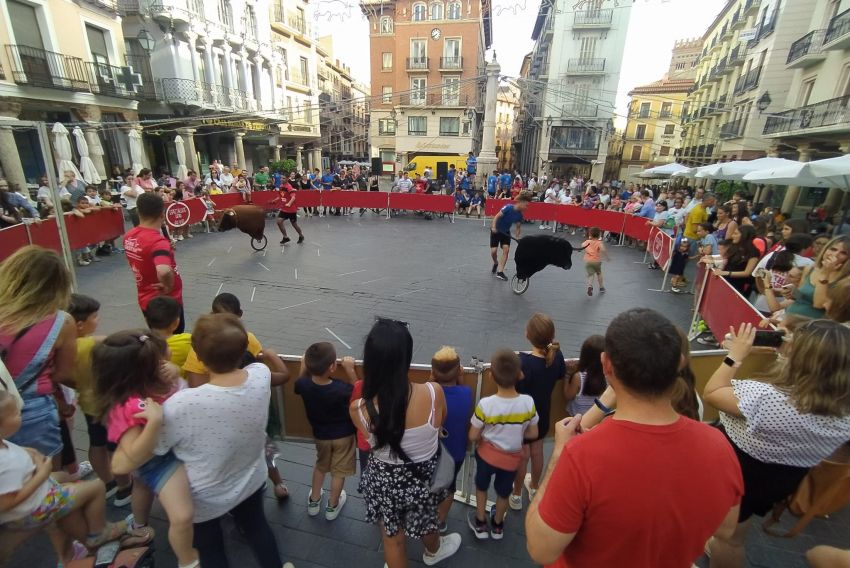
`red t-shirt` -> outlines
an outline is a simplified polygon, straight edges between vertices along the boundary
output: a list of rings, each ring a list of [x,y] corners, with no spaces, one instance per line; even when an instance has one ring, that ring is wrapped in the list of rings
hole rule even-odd
[[[167,294],[182,304],[182,280],[179,274],[171,245],[159,230],[139,226],[132,229],[125,235],[124,242],[125,254],[129,264],[135,276],[140,308],[144,311],[151,299],[163,294],[155,287],[159,282],[156,270],[157,265],[166,265],[171,267],[174,272],[174,284],[172,290]]]
[[[288,182],[285,181],[279,192],[280,198],[280,211],[287,213],[297,213],[298,208],[295,202],[297,199],[293,201],[291,206],[286,206],[296,193],[296,192]]]
[[[549,527],[561,533],[577,533],[554,566],[560,568],[596,566],[627,566],[631,568],[688,567],[702,555],[706,540],[713,535],[732,507],[739,503],[743,494],[743,481],[739,463],[733,449],[720,431],[683,417],[669,426],[649,426],[621,420],[608,419],[588,433],[577,436],[568,443],[554,471],[539,509],[540,516]]]

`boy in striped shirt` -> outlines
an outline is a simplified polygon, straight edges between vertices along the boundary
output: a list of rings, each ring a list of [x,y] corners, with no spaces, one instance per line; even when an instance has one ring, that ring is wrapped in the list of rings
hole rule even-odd
[[[475,477],[477,506],[474,515],[468,516],[468,524],[478,539],[501,539],[503,535],[503,525],[516,471],[521,464],[523,439],[536,439],[538,432],[538,417],[533,400],[530,396],[518,393],[515,388],[522,375],[520,359],[516,353],[505,348],[496,352],[491,359],[491,372],[498,389],[496,394],[480,400],[471,419],[469,437],[472,442],[477,442],[476,457],[477,464]],[[490,512],[489,527],[485,512],[488,490],[492,479],[497,496],[496,505]]]

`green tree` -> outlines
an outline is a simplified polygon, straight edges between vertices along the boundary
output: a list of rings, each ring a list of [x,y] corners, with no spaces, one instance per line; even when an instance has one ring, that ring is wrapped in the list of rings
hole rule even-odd
[[[283,159],[285,160],[273,161],[270,164],[270,171],[275,172],[281,172],[284,176],[288,176],[290,172],[294,171],[296,168],[296,162],[291,159]]]

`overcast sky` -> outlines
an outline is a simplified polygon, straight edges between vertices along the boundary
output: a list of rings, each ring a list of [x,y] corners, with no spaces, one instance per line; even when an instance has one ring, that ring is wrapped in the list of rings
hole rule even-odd
[[[668,68],[671,49],[676,40],[701,36],[725,3],[725,0],[634,0],[617,96],[617,113],[625,116],[628,105],[628,91],[634,87],[660,79]],[[315,25],[321,35],[332,34],[334,38],[334,55],[350,66],[355,77],[368,83],[370,74],[368,24],[352,0],[318,0],[310,3],[314,10]],[[493,46],[504,75],[518,76],[523,56],[534,48],[531,33],[541,0],[493,0]],[[632,0],[618,0],[621,4]]]

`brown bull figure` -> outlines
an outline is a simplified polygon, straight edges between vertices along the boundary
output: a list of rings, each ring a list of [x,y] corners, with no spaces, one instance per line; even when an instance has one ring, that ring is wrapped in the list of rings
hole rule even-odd
[[[236,205],[231,208],[224,209],[216,212],[220,217],[218,231],[226,231],[235,228],[248,235],[252,238],[252,245],[255,249],[260,250],[265,247],[265,243],[266,239],[264,235],[265,223],[265,211],[261,207],[254,205]],[[262,246],[254,246],[254,241],[263,241]]]

